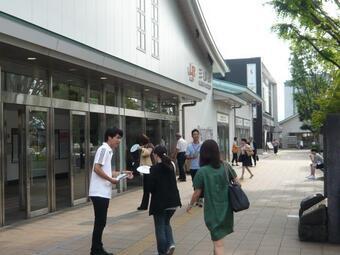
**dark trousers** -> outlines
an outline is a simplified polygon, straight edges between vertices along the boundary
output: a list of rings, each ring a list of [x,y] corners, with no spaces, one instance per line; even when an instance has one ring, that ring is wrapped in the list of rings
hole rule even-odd
[[[92,244],[91,251],[94,252],[101,251],[103,248],[102,237],[103,231],[105,227],[107,218],[107,212],[109,204],[109,200],[108,198],[98,197],[90,197],[93,204],[94,209],[95,219],[92,237]]]
[[[147,209],[149,204],[149,200],[150,194],[146,189],[147,188],[149,175],[148,174],[144,174],[143,177],[143,194],[142,201],[140,207],[143,209]]]
[[[256,166],[256,163],[257,151],[256,149],[253,150],[254,154],[253,153],[252,157],[254,163],[254,166]]]
[[[184,170],[184,166],[186,158],[185,152],[179,152],[177,155],[177,160],[179,171],[179,179],[184,180],[186,180],[186,175]]]
[[[190,169],[190,173],[192,178],[192,181],[194,181],[194,178],[198,170],[199,169]],[[204,193],[202,189],[202,192],[200,196],[200,198],[204,198]]]
[[[171,245],[175,245],[174,244],[172,229],[170,223],[171,218],[175,212],[175,210],[164,210],[160,213],[158,213],[153,215],[155,228],[155,233],[157,242],[157,246],[158,254],[162,255],[163,254],[167,254],[167,252]]]
[[[233,165],[235,160],[236,164],[238,164],[238,154],[237,153],[233,153],[232,161],[231,161]]]

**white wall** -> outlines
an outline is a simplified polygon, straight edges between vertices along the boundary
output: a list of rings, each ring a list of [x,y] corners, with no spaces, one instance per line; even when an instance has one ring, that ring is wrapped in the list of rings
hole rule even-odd
[[[1,0],[0,5],[0,11],[4,12],[46,29],[111,55],[122,59],[180,82],[199,89],[198,80],[190,82],[188,78],[187,68],[190,63],[194,63],[197,67],[202,67],[208,71],[211,67],[208,63],[206,55],[200,52],[193,34],[189,31],[176,2],[172,0],[165,0],[159,1],[159,12],[160,60],[151,57],[151,14],[152,9],[151,0],[146,0],[146,54],[137,49],[137,0],[131,0],[52,0]]]

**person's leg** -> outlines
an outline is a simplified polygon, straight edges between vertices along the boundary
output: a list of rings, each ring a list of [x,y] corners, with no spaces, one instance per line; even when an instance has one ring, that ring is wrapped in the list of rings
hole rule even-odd
[[[234,165],[234,161],[236,161],[237,164],[237,160],[235,156],[235,153],[233,153],[232,156],[232,162],[231,160],[232,165]]]
[[[95,253],[103,250],[102,235],[104,229],[106,224],[108,205],[109,207],[109,199],[100,197],[91,197],[92,203],[93,203],[95,218],[94,227],[92,237],[92,243],[91,252]]]
[[[256,166],[256,154],[254,150],[254,155],[253,153],[252,157],[254,163],[254,166]]]
[[[153,215],[155,228],[155,233],[157,245],[157,249],[159,254],[166,254],[167,250],[168,250],[167,239],[165,228],[165,211],[164,211],[161,213],[155,214]]]
[[[147,210],[149,203],[149,198],[150,194],[149,193],[146,189],[148,180],[148,176],[149,175],[145,174],[143,176],[143,195],[141,203],[141,205],[136,209],[141,210]]]
[[[246,168],[250,175],[250,179],[251,178],[254,176],[252,172],[251,171],[248,166],[244,167]]]
[[[224,246],[223,239],[219,239],[221,240],[213,241],[214,249],[214,255],[224,255]]]
[[[312,164],[311,167],[311,175],[314,176],[315,176],[315,170],[316,172],[315,168],[316,169],[314,164]]]
[[[179,170],[179,179],[182,180],[186,180],[186,177],[184,169],[185,158],[185,154],[183,153],[179,153],[177,158]]]
[[[242,180],[244,177],[245,167],[246,166],[242,165],[242,173],[240,179]]]
[[[176,210],[166,210],[165,213],[165,231],[167,243],[167,250],[168,254],[172,254],[173,253],[175,245],[175,241],[174,243],[172,228],[170,222],[171,217],[174,215],[175,211]],[[170,250],[172,253],[169,253]]]

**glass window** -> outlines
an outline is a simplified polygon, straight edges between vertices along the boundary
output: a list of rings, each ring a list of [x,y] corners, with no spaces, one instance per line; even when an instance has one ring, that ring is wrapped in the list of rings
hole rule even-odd
[[[53,81],[53,97],[56,98],[75,101],[84,102],[86,102],[86,83],[85,81],[75,77],[68,76],[68,77],[60,75],[55,75]]]
[[[117,106],[117,104],[116,93],[115,93],[111,91],[106,91],[106,105],[111,106]]]
[[[160,106],[161,113],[171,115],[178,115],[178,97],[165,94],[161,94],[160,101],[161,101]]]
[[[34,75],[34,77],[30,76],[31,75],[18,74],[6,72],[5,75],[5,83],[4,90],[17,93],[21,93],[31,95],[44,96],[48,96],[48,80],[47,76],[40,74]]]
[[[145,97],[145,103],[144,105],[145,111],[158,113],[159,111],[159,98],[157,94],[158,93],[150,93],[149,89],[145,89],[144,91]]]
[[[90,86],[90,90],[89,103],[96,104],[103,104],[103,96],[102,85],[100,84],[91,84]]]
[[[146,44],[145,39],[146,41],[145,30],[145,0],[137,0],[137,49],[141,50],[145,52],[146,48]]]
[[[156,58],[159,58],[159,19],[158,15],[159,15],[158,7],[159,9],[158,2],[153,0],[152,3],[152,20],[151,18],[152,24],[152,45],[151,43],[152,49],[152,56]]]
[[[142,110],[142,94],[140,90],[136,88],[135,89],[126,87],[128,88],[125,88],[125,95],[124,100],[125,104],[125,108],[137,110]]]

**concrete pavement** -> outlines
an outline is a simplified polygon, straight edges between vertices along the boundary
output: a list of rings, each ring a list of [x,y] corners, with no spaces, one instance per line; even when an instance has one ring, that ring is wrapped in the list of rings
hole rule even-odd
[[[309,174],[308,168],[309,164],[307,151],[280,151],[278,156],[266,155],[266,159],[260,158],[257,167],[253,167],[254,178],[250,179],[246,172],[242,185],[251,200],[251,209],[235,214],[235,232],[225,238],[225,254],[242,255],[336,255],[340,254],[340,245],[299,242],[297,234],[297,215],[301,199],[308,195],[318,192],[323,193],[323,184],[321,180],[310,181],[304,178]],[[0,254],[4,255],[21,254],[72,255],[89,254],[93,219],[93,213],[91,204],[79,208],[75,208],[20,224],[0,230]],[[106,249],[120,255],[155,254],[156,250],[153,223],[152,217],[148,217],[148,212],[140,212],[136,210],[142,195],[141,190],[126,193],[111,200],[108,216],[107,226],[104,232],[104,245]],[[203,222],[203,210],[195,207],[192,214],[185,213],[185,205],[175,213],[172,222],[176,244],[176,255],[212,255],[212,246],[209,234]],[[183,205],[188,203],[192,193],[191,180],[184,183],[178,183]],[[240,166],[235,169],[240,175]],[[318,176],[322,176],[321,172],[317,172]]]

